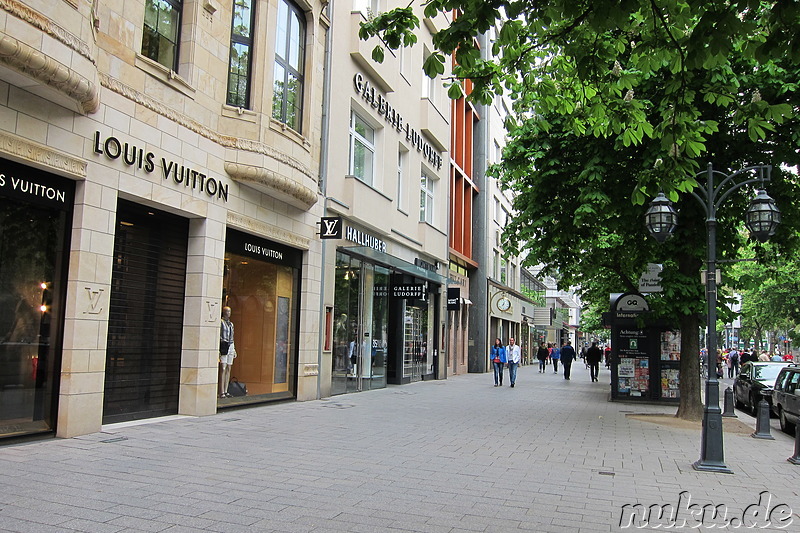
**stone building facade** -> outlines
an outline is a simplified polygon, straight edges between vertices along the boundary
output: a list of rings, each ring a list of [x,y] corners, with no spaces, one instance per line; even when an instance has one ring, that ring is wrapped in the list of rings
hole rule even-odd
[[[325,49],[330,29],[326,3],[302,0],[0,0],[0,307],[0,437],[48,432],[66,437],[98,431],[102,424],[171,414],[206,415],[230,405],[290,398],[302,400],[318,397],[322,247],[317,234],[323,207],[319,194]],[[220,316],[228,305],[236,333],[229,374],[247,387],[248,395],[229,398],[226,386],[220,387]]]

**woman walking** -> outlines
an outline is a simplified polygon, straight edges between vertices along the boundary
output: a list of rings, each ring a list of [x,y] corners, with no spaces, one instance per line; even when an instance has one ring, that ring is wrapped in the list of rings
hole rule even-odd
[[[495,342],[490,351],[490,358],[493,364],[494,370],[494,387],[502,386],[503,378],[503,370],[504,366],[507,362],[506,350],[500,338],[496,338]]]
[[[537,353],[537,358],[539,361],[539,373],[544,373],[545,370],[547,357],[549,356],[549,350],[542,341],[539,346]]]

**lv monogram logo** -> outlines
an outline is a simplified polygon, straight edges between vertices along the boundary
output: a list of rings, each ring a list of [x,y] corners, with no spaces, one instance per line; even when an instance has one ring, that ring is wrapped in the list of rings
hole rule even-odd
[[[341,217],[322,217],[320,220],[320,239],[337,239],[342,237],[342,221]]]
[[[103,311],[103,307],[100,304],[101,296],[105,289],[94,289],[91,287],[85,287],[88,296],[89,302],[85,312],[87,314],[99,314]]]
[[[218,322],[219,320],[220,313],[216,311],[218,306],[218,302],[209,300],[206,300],[206,305],[208,314],[207,317],[207,322]]]

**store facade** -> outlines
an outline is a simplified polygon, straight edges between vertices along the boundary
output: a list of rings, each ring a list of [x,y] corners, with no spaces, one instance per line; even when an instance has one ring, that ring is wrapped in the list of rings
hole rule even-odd
[[[334,302],[331,315],[331,395],[341,394],[383,388],[390,384],[403,384],[440,377],[439,358],[444,340],[436,325],[442,321],[441,310],[443,283],[444,279],[433,270],[420,265],[433,266],[417,259],[417,264],[407,262],[386,252],[386,243],[343,222],[346,228],[344,242],[335,249]]]
[[[332,81],[329,113],[330,131],[327,179],[323,184],[324,218],[339,230],[323,238],[325,332],[321,370],[321,396],[337,395],[446,376],[447,343],[446,290],[448,189],[449,103],[441,77],[431,81],[422,72],[425,50],[431,50],[432,36],[444,21],[439,17],[417,31],[420,46],[389,53],[381,65],[371,60],[371,52],[378,40],[357,40],[360,25],[370,13],[346,9],[335,9],[332,23],[338,34],[354,38],[335,40],[331,55],[331,71],[336,73]],[[422,16],[421,6],[413,7]]]
[[[322,246],[316,234],[322,210],[317,183],[320,153],[311,144],[319,136],[322,83],[317,68],[329,24],[320,2],[237,2],[235,7],[215,3],[183,9],[181,3],[144,3],[118,14],[109,3],[71,2],[36,3],[36,11],[17,0],[4,4],[3,39],[24,54],[0,57],[0,112],[5,126],[0,135],[0,302],[8,312],[0,313],[0,439],[46,433],[67,438],[99,431],[107,424],[172,415],[204,416],[233,405],[291,399],[306,400],[318,397]],[[290,66],[306,85],[290,110],[278,115],[272,86],[253,86],[247,101],[224,102],[230,64],[216,52],[230,49],[230,21],[245,14],[261,32],[246,45],[265,51],[275,37],[273,12],[283,13],[297,38],[290,43],[306,55]],[[178,14],[179,26],[189,27],[171,66],[162,65],[165,55],[148,56],[145,6]],[[229,374],[248,389],[246,395],[220,399],[220,339],[223,308],[230,306],[236,351]],[[251,67],[273,75],[273,63]]]

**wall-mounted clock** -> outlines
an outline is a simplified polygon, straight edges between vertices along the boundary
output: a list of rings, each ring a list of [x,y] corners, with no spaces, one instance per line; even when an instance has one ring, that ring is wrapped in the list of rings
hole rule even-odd
[[[511,307],[511,300],[504,296],[497,301],[497,308],[502,311],[508,311]]]

